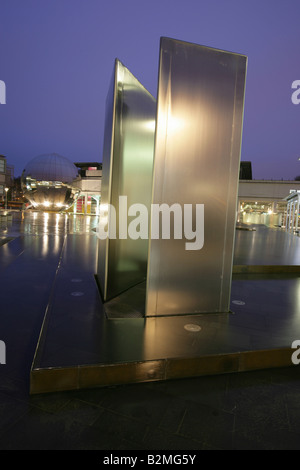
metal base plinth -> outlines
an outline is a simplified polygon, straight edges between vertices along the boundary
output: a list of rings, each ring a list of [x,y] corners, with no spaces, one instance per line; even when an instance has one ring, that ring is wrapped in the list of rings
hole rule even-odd
[[[233,276],[231,312],[145,318],[138,309],[144,294],[142,284],[133,288],[106,305],[102,301],[93,273],[74,273],[73,267],[65,265],[57,274],[55,284],[45,317],[30,376],[30,393],[34,394],[99,387],[150,381],[160,381],[205,375],[221,374],[279,367],[293,366],[291,358],[293,352],[291,346],[300,325],[297,302],[300,286],[299,268],[261,266],[257,269],[241,266],[235,267]],[[66,289],[67,279],[76,289],[71,292]]]
[[[4,236],[6,243],[0,248],[1,302],[1,338],[7,346],[7,363],[4,370],[11,374],[17,372],[29,379],[31,394],[149,381],[288,366],[292,366],[292,342],[300,338],[300,238],[280,230],[257,226],[255,231],[238,230],[235,239],[235,250],[230,312],[170,317],[144,318],[141,314],[143,299],[142,284],[109,303],[103,304],[95,278],[98,240],[92,229],[97,222],[84,217],[68,218],[15,211],[11,226],[7,225]]]
[[[187,358],[170,358],[150,361],[113,364],[80,365],[72,367],[65,367],[38,369],[32,369],[30,381],[30,393],[35,394],[100,387],[136,383],[194,377],[246,371],[291,366],[291,348],[286,348],[270,350],[252,351]]]

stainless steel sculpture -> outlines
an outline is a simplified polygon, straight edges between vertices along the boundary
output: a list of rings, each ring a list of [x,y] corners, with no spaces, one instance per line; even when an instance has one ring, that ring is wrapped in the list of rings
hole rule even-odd
[[[147,238],[130,239],[122,222],[116,228],[116,236],[100,239],[97,276],[105,302],[146,278],[145,316],[192,314],[229,311],[242,128],[246,69],[247,60],[246,56],[161,37],[157,106],[155,100],[126,68],[117,59],[107,100],[103,163],[102,195],[100,220],[109,226],[112,219],[108,208],[113,207],[117,222],[125,209],[119,206],[120,196],[127,196],[127,207],[137,204],[143,205],[149,210],[150,222]],[[169,208],[169,223],[174,205],[182,210],[179,216],[174,214],[174,232],[172,237],[153,236],[162,204]],[[180,223],[183,236],[178,236],[177,228]],[[197,232],[197,221],[201,224],[200,233]],[[187,235],[185,223],[190,225]]]
[[[100,239],[97,276],[103,298],[106,301],[146,278],[148,249],[148,239],[131,239],[127,233],[120,233],[119,217],[127,215],[126,207],[119,207],[119,195],[127,198],[127,208],[137,203],[145,205],[150,213],[153,161],[156,101],[151,95],[119,60],[116,60],[107,98],[103,156],[101,201],[100,209],[102,224],[109,215],[107,209],[111,205],[116,209],[117,230],[118,237],[112,238]]]
[[[147,282],[146,315],[171,315],[229,311],[239,169],[246,69],[247,60],[244,56],[166,38],[161,38],[158,95],[152,204],[191,204],[204,204],[204,246],[197,250],[186,250],[185,239],[150,239]]]
[[[34,209],[44,211],[58,211],[67,210],[76,200],[80,192],[75,183],[81,178],[78,175],[78,170],[75,165],[66,158],[55,153],[37,156],[28,163],[22,173],[21,182],[24,195],[31,204]]]

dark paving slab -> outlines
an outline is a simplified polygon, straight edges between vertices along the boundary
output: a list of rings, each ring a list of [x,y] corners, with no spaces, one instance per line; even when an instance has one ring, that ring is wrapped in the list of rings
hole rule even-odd
[[[8,294],[12,300],[9,311],[0,307],[0,338],[6,341],[9,351],[6,365],[0,365],[0,450],[81,450],[94,450],[107,452],[111,450],[134,452],[139,449],[146,452],[172,450],[176,451],[223,450],[300,450],[300,370],[298,366],[207,376],[105,387],[29,395],[29,372],[44,312],[34,308],[34,299],[20,287],[28,274],[24,262],[25,273],[16,273],[18,282],[13,283]],[[273,287],[269,289],[268,296],[275,296],[276,300],[272,305],[278,319],[272,324],[272,307],[266,307],[267,311],[256,310],[255,319],[248,309],[248,302],[235,305],[235,324],[244,322],[243,315],[256,335],[268,319],[275,335],[280,315],[280,291]],[[29,268],[35,287],[40,282],[43,286],[41,300],[51,296],[55,263],[51,264],[51,249],[46,264],[48,273],[39,272],[37,277]],[[281,322],[287,314],[286,310],[292,303],[297,290],[296,279],[292,277],[291,300],[286,295],[282,309]],[[239,287],[233,293],[233,300],[245,301],[246,290]],[[31,254],[38,247],[37,253],[41,255],[43,242],[35,243],[32,239]],[[44,236],[40,222],[37,235]],[[65,235],[65,228],[61,226],[58,235]],[[79,278],[76,271],[72,273],[72,279]],[[77,286],[75,291],[72,284],[71,292],[83,290]],[[12,257],[8,265],[13,273]],[[2,283],[1,300],[5,297]],[[295,322],[295,338],[299,337]],[[78,235],[83,233],[83,221]],[[4,277],[4,270],[0,274],[1,282]],[[54,247],[53,240],[47,247]],[[21,235],[16,229],[14,236]],[[29,259],[28,266],[34,267]],[[254,298],[256,289],[251,291]],[[101,460],[101,453],[96,456]],[[290,334],[288,326],[286,332]]]
[[[250,226],[256,229],[252,231],[236,230],[235,238],[234,265],[274,265],[287,266],[289,265],[300,266],[300,237],[297,236],[278,228],[271,228],[261,225],[256,226]]]
[[[64,238],[55,236],[46,238],[32,236],[32,237],[20,237],[1,247],[0,292],[1,320],[1,339],[6,345],[7,366],[13,373],[14,369],[22,378],[29,377],[28,360],[34,356],[35,346],[33,340],[37,343],[49,298],[49,292],[53,284],[63,244]],[[3,260],[4,252],[7,256],[3,262]]]
[[[299,311],[299,274],[233,274],[231,312],[227,313],[147,318],[143,318],[143,305],[145,294],[145,285],[141,284],[103,305],[94,275],[96,269],[97,237],[92,234],[77,236],[69,233],[66,238],[53,292],[31,376],[31,393],[153,380],[163,380],[183,376],[230,372],[266,367],[278,367],[291,364],[291,345],[300,326]],[[290,253],[292,249],[297,252],[300,239],[273,229],[270,234],[263,229],[250,232],[239,232],[235,257],[238,262],[250,261],[243,247],[249,244],[249,235],[259,236],[257,256],[252,250],[251,259],[253,263],[269,261],[271,252],[280,240],[285,239],[288,253],[284,258],[282,251],[280,261],[291,263]],[[262,240],[269,235],[269,253]],[[198,327],[198,331],[190,330],[189,325]],[[246,237],[243,244],[242,236]]]

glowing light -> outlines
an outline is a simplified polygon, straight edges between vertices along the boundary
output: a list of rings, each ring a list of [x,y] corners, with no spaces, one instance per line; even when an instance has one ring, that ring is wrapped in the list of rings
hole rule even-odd
[[[178,131],[182,131],[186,124],[185,120],[181,118],[176,117],[172,115],[169,115],[168,118],[168,130],[172,132],[173,133],[177,133]]]
[[[146,129],[153,132],[155,131],[156,123],[156,121],[154,120],[148,120],[150,121],[145,121],[143,124]]]

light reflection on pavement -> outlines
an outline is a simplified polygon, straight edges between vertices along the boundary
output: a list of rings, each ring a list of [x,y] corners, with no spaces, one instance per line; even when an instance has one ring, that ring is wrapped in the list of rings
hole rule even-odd
[[[30,211],[10,211],[11,216],[7,219],[2,220],[0,226],[0,237],[13,237],[21,235],[54,235],[95,233],[95,230],[99,222],[99,217],[94,215],[88,215],[46,212],[36,212],[28,210]]]
[[[235,236],[234,265],[300,265],[300,237],[282,230],[264,226],[265,225],[256,225],[254,231],[243,231],[237,230]],[[50,235],[63,236],[69,234],[87,234],[96,235],[96,230],[99,223],[99,216],[66,213],[40,212],[28,210],[29,211],[9,211],[11,217],[7,219],[0,217],[0,247],[1,245],[1,239],[10,238],[27,235]],[[5,213],[5,211],[0,211],[0,215]]]

